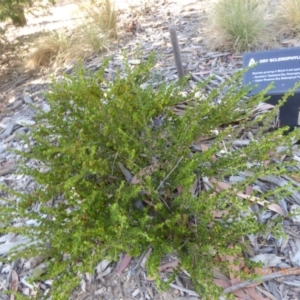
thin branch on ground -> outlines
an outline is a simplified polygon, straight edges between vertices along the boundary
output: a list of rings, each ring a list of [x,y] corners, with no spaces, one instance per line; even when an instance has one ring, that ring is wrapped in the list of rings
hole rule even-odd
[[[282,271],[271,274],[265,275],[256,280],[248,280],[229,287],[225,289],[224,289],[223,293],[225,294],[230,293],[237,290],[253,285],[257,285],[262,283],[263,282],[271,280],[277,278],[291,275],[300,274],[300,268],[295,268],[291,269],[287,269],[287,271]]]

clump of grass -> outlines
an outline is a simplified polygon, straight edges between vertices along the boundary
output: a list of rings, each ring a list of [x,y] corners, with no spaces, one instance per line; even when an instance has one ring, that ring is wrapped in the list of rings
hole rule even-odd
[[[117,14],[113,0],[91,0],[87,1],[83,0],[78,1],[78,5],[83,14],[92,21],[94,25],[99,27],[103,32],[107,33],[110,37],[115,38],[117,37]]]
[[[292,36],[300,34],[300,0],[281,0],[278,5],[277,7],[276,14],[274,22],[274,26],[279,34],[292,35]]]
[[[58,64],[66,60],[66,54],[71,45],[71,41],[67,34],[60,32],[52,32],[38,38],[35,44],[36,46],[28,56],[25,64],[26,68],[31,69],[36,69],[43,66],[47,66],[51,64]]]
[[[130,10],[131,14],[131,15],[138,16],[143,16],[149,14],[149,13],[151,10],[151,4],[146,0],[140,0],[139,4],[133,3],[129,0],[125,0],[125,4],[126,2]]]
[[[47,67],[51,65],[55,67],[63,65],[64,62],[77,61],[84,59],[93,53],[101,53],[107,48],[108,40],[107,35],[103,34],[99,28],[90,23],[86,24],[83,24],[77,27],[69,33],[61,32],[55,32],[39,38],[35,44],[37,45],[28,56],[25,65],[27,69],[37,69],[41,67]]]
[[[117,38],[117,16],[112,0],[91,0],[89,1],[81,1],[77,4],[81,11],[86,16],[85,21],[70,32],[68,34],[64,32],[56,32],[40,38],[35,44],[36,46],[27,58],[26,67],[29,69],[36,69],[43,66],[55,65],[55,66],[63,64],[65,62],[76,61],[84,59],[93,53],[100,53],[106,50],[110,40]]]
[[[266,17],[266,7],[262,0],[219,0],[213,4],[210,11],[206,30],[207,36],[207,44],[211,49],[218,50],[231,50],[242,51],[260,48],[264,48],[270,45],[272,41],[271,36],[268,32],[268,21]]]
[[[69,49],[70,57],[76,58],[83,59],[93,53],[101,53],[106,50],[109,44],[109,38],[106,33],[103,32],[99,27],[92,23],[85,23],[87,24],[82,24],[77,27],[74,31],[72,37],[72,42],[73,46]]]

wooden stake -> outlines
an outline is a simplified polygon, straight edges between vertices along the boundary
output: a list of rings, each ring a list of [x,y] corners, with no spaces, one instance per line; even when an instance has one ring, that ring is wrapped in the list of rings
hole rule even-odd
[[[179,46],[177,38],[175,26],[170,26],[169,29],[171,40],[173,50],[175,61],[176,66],[179,79],[180,78],[182,78],[184,74],[184,72],[181,57]]]

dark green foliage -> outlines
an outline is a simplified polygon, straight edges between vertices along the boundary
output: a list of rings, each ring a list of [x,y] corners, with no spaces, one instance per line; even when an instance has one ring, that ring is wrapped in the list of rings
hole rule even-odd
[[[14,26],[25,26],[27,23],[25,15],[25,9],[26,9],[33,6],[34,5],[40,5],[40,1],[28,0],[0,0],[0,20],[3,21],[7,19],[11,19]],[[54,4],[55,1],[51,0],[48,2]]]
[[[23,218],[36,219],[41,225],[17,228],[7,226],[6,232],[14,231],[40,241],[35,246],[22,252],[24,258],[39,254],[52,258],[44,278],[56,278],[53,289],[53,299],[68,299],[67,295],[78,283],[78,272],[92,272],[96,264],[105,256],[115,260],[122,251],[134,256],[140,255],[150,244],[154,250],[149,259],[148,270],[150,275],[155,276],[161,257],[167,253],[177,252],[182,266],[189,272],[197,292],[213,300],[220,292],[212,282],[212,272],[216,255],[241,253],[241,237],[247,234],[266,230],[265,225],[257,222],[255,213],[240,215],[241,212],[247,212],[252,203],[237,197],[237,191],[243,191],[261,175],[287,173],[285,163],[261,164],[278,145],[285,145],[287,155],[291,153],[291,135],[299,136],[298,131],[286,136],[282,134],[283,130],[271,131],[264,130],[276,112],[272,112],[262,118],[252,119],[251,112],[259,102],[264,100],[264,92],[247,100],[243,100],[249,89],[240,87],[240,73],[214,91],[204,100],[199,100],[193,91],[183,97],[184,82],[142,89],[141,84],[147,82],[154,61],[151,56],[147,62],[131,70],[127,66],[127,77],[118,76],[111,82],[105,79],[104,73],[105,65],[96,74],[89,74],[80,67],[74,76],[68,76],[62,83],[54,83],[52,91],[47,95],[52,110],[47,113],[41,112],[38,117],[38,126],[31,129],[35,144],[29,146],[30,151],[21,154],[26,158],[33,158],[49,170],[23,168],[23,173],[32,176],[41,186],[34,193],[18,195],[20,199],[18,206],[4,211],[7,224],[18,215]],[[197,178],[214,178],[218,181],[242,171],[251,171],[254,175],[230,189],[219,193],[203,189],[196,197],[191,194],[191,187]],[[259,122],[262,126],[254,141],[242,149],[227,153],[233,140]],[[191,154],[190,147],[200,136],[213,136],[212,129],[220,130],[210,150]],[[274,201],[290,192],[288,187],[282,187],[279,194],[274,190],[265,195],[257,193],[257,197]],[[180,118],[171,110],[177,103],[192,99],[193,103]],[[227,210],[229,215],[217,220],[212,216],[214,210]],[[150,120],[158,116],[165,116],[161,125],[153,129]],[[126,170],[132,174],[144,174],[135,178],[135,184],[128,182],[125,177]],[[211,102],[223,92],[222,103],[215,107]],[[32,209],[32,204],[41,203],[39,214]],[[211,156],[220,151],[225,153],[215,161]],[[275,225],[281,224],[281,217],[275,217]],[[232,126],[239,123],[239,127]]]

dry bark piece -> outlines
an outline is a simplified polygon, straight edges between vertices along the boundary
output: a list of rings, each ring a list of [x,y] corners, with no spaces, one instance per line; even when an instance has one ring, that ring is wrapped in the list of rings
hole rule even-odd
[[[125,168],[125,166],[121,163],[118,164],[120,169],[125,177],[127,182],[131,183],[133,176],[129,170]]]
[[[0,176],[4,176],[9,174],[17,169],[17,165],[15,161],[11,161],[13,162],[8,162],[0,164]]]
[[[127,267],[129,264],[132,258],[133,257],[131,257],[127,254],[126,253],[122,260],[116,272],[118,274],[122,273]]]
[[[15,270],[12,270],[11,273],[11,279],[10,288],[12,291],[16,291],[18,290],[19,280],[18,274],[17,274]]]
[[[265,200],[263,201],[259,200],[259,198],[248,195],[243,194],[241,193],[237,193],[237,197],[238,196],[243,199],[247,199],[253,202],[255,202],[261,205],[265,205],[266,204],[269,210],[271,210],[283,216],[285,215],[285,214],[281,207],[278,205],[274,203],[271,203]]]

